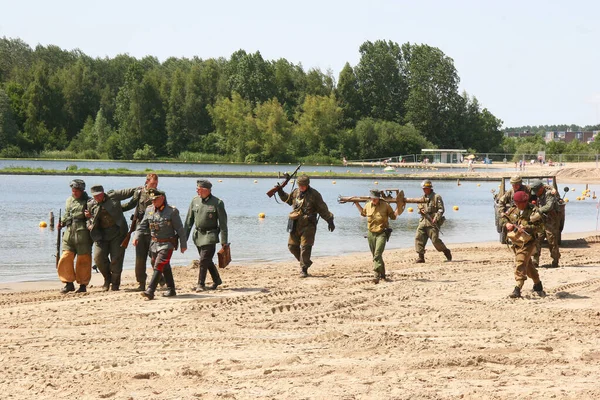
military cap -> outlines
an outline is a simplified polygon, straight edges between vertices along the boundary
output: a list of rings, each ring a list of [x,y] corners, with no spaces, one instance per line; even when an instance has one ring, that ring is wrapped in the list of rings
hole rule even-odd
[[[101,193],[104,193],[104,189],[102,185],[95,185],[90,188],[90,193],[91,191],[92,196],[94,196]]]
[[[381,195],[380,191],[376,190],[370,190],[370,198],[380,198],[381,196]]]
[[[297,181],[298,185],[307,186],[310,184],[310,179],[307,175],[303,174],[297,178]]]
[[[515,175],[510,178],[510,183],[513,184],[517,184],[522,183],[522,179],[520,175]]]
[[[70,182],[70,187],[74,189],[85,190],[85,188],[86,186],[84,181],[80,179],[75,179]]]
[[[513,199],[515,203],[523,203],[528,201],[529,197],[529,195],[524,191],[518,191],[514,193],[513,198]]]
[[[149,195],[149,198],[152,200],[161,196],[165,196],[165,192],[155,188],[153,188],[148,191]]]
[[[421,186],[423,188],[433,188],[431,180],[427,180],[429,179],[422,181]]]
[[[197,187],[202,188],[210,189],[212,188],[212,184],[209,180],[203,179],[198,179],[197,182]]]
[[[532,191],[533,192],[537,193],[538,190],[544,186],[544,183],[540,180],[536,179],[530,183],[530,187]]]

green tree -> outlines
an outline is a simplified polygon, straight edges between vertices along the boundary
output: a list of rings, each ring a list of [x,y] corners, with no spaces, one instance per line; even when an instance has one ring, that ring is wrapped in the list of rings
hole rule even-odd
[[[339,132],[339,126],[342,116],[342,109],[338,106],[334,95],[326,96],[314,96],[308,95],[296,117],[297,121],[294,131],[294,154],[301,156],[311,155],[316,154],[338,156],[338,154],[332,154],[332,150],[337,150],[337,139]]]
[[[405,103],[408,97],[408,84],[405,63],[401,48],[398,44],[391,41],[379,41],[373,43],[369,41],[362,44],[359,49],[361,56],[360,60],[354,71],[358,82],[359,93],[364,105],[363,116],[402,123],[405,115]]]
[[[451,128],[456,118],[460,115],[457,111],[457,104],[460,100],[458,93],[459,78],[451,58],[447,57],[442,51],[437,48],[426,45],[411,45],[407,43],[403,47],[403,52],[407,58],[409,93],[406,103],[406,119],[413,124],[430,141],[443,147],[449,147],[455,144],[458,138],[457,132],[453,132]]]
[[[166,119],[167,141],[166,145],[168,154],[173,157],[177,155],[185,149],[187,143],[189,143],[189,134],[185,119],[185,115],[186,87],[185,82],[186,78],[182,69],[177,69],[173,75],[168,107]]]
[[[255,112],[255,121],[257,129],[260,134],[260,146],[262,147],[261,156],[261,161],[286,161],[290,159],[289,155],[287,152],[291,134],[291,122],[287,120],[287,116],[282,106],[276,98],[256,106]]]
[[[5,91],[0,88],[0,151],[11,145],[15,145],[18,133],[18,129],[10,104],[10,100]]]
[[[233,53],[226,69],[228,80],[228,85],[231,92],[235,92],[253,104],[258,104],[270,99],[276,95],[274,72],[272,65],[264,60],[259,51],[253,54],[249,54],[242,50],[238,50],[237,52]]]
[[[335,93],[343,113],[343,117],[342,126],[348,128],[354,128],[361,115],[361,109],[363,109],[362,99],[359,93],[359,88],[358,81],[353,69],[347,62],[340,73],[337,87]]]

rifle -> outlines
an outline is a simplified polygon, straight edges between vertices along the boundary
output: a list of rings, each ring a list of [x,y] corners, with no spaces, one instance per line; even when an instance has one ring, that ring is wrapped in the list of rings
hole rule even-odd
[[[441,234],[443,234],[443,233],[440,228],[433,220],[429,215],[423,212],[420,212],[421,215],[429,222],[431,226],[435,229]]]
[[[55,258],[56,256],[56,267],[58,270],[58,265],[60,257],[61,243],[62,236],[61,238],[62,224],[61,209],[59,209],[59,215],[58,220],[59,222],[57,232],[56,253]]]
[[[138,217],[137,210],[136,208],[136,210],[132,216],[132,221],[130,227],[126,236],[123,240],[120,246],[122,248],[127,248],[131,237],[131,235],[135,230],[137,226]]]
[[[301,166],[301,164],[299,164],[292,174],[287,173],[287,172],[282,175],[286,179],[280,184],[278,183],[271,189],[266,193],[269,198],[273,197],[276,192],[286,186],[291,179],[296,175]],[[278,175],[278,179],[282,176]]]
[[[403,190],[397,189],[380,189],[381,196],[381,200],[390,203],[396,203],[399,211],[400,216],[403,212],[407,203],[425,203],[428,201],[421,198],[406,198]],[[366,202],[371,200],[370,196],[343,196],[339,195],[337,201],[341,204],[347,203],[362,202]]]

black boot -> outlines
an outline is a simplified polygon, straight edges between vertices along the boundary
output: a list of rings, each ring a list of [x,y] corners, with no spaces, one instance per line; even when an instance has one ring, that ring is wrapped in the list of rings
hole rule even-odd
[[[83,293],[87,292],[86,285],[80,285],[78,289],[77,288],[76,293]]]
[[[111,276],[111,290],[114,291],[118,291],[120,288],[121,277],[121,273],[112,273]]]
[[[154,293],[158,284],[158,282],[162,274],[159,270],[154,270],[150,283],[147,290],[142,293],[142,296],[146,297],[149,301],[150,300],[154,299]]]
[[[309,276],[308,273],[308,267],[304,266],[301,267],[300,276],[301,278],[305,278]]]
[[[539,282],[534,284],[533,287],[533,291],[535,291],[538,295],[542,297],[546,295],[543,289],[543,286],[541,281]]]
[[[199,275],[198,282],[197,286],[192,288],[193,291],[197,292],[201,292],[207,290],[205,286],[205,282],[208,270],[207,268],[200,265],[199,270]]]
[[[444,250],[443,252],[446,257],[447,261],[451,261],[452,259],[452,255],[450,250],[448,249]]]
[[[75,288],[73,282],[67,282],[63,288],[61,289],[60,293],[64,294],[75,291]]]
[[[509,296],[509,297],[514,299],[515,298],[521,298],[521,289],[517,286],[516,286],[513,291]]]
[[[424,255],[423,251],[422,253],[418,253],[418,257],[415,261],[415,263],[425,263]]]
[[[213,290],[217,289],[218,286],[222,284],[222,280],[221,279],[217,268],[215,264],[211,262],[211,264],[208,268],[208,272],[210,273],[213,283],[210,287],[209,289]]]
[[[167,290],[164,294],[163,292],[163,297],[171,297],[176,296],[175,285],[174,279],[171,267],[169,266],[164,268],[163,273],[164,279],[167,285]]]
[[[138,286],[134,291],[138,292],[142,292],[146,290],[146,287],[145,282],[140,282]]]

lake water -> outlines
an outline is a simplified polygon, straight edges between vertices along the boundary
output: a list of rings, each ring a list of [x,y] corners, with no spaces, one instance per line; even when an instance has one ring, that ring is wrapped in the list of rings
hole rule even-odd
[[[48,221],[48,212],[53,211],[56,216],[70,194],[69,182],[72,176],[28,176],[0,175],[0,217],[4,231],[3,239],[0,243],[0,282],[8,282],[57,279],[54,260],[56,231],[38,226],[40,221]],[[289,261],[291,266],[297,264],[287,249],[286,223],[290,207],[268,198],[265,193],[276,183],[275,179],[231,178],[212,178],[213,194],[224,201],[228,213],[233,262],[241,265],[264,261]],[[419,180],[387,180],[376,185],[372,179],[336,179],[313,179],[312,186],[319,191],[335,215],[336,231],[329,233],[325,222],[319,223],[316,242],[313,252],[315,257],[368,251],[367,241],[363,237],[366,233],[366,220],[360,217],[353,204],[337,204],[337,196],[368,195],[370,188],[402,188],[407,197],[419,197],[422,193]],[[442,239],[447,243],[492,241],[498,238],[494,225],[491,189],[497,188],[497,182],[464,182],[459,186],[453,181],[434,181],[435,190],[443,196],[447,210]],[[596,229],[597,208],[594,200],[574,201],[585,187],[581,185],[570,185],[577,190],[568,195],[571,201],[567,204],[565,232],[592,231]],[[169,203],[179,208],[184,219],[191,199],[196,195],[195,189],[196,177],[162,177],[158,187],[166,191]],[[391,224],[394,231],[387,248],[411,248],[414,243],[414,233],[418,223],[418,214],[406,212]],[[143,184],[142,177],[79,177],[86,181],[88,188],[95,184],[103,184],[106,190],[133,187]],[[174,253],[172,265],[187,265],[199,255],[190,240],[186,254]],[[126,254],[125,269],[134,269],[134,251],[131,245]],[[600,193],[600,185],[589,188]],[[258,213],[266,213],[266,218],[258,219]],[[459,211],[453,211],[453,206],[459,206]],[[237,165],[237,170],[247,170]]]

